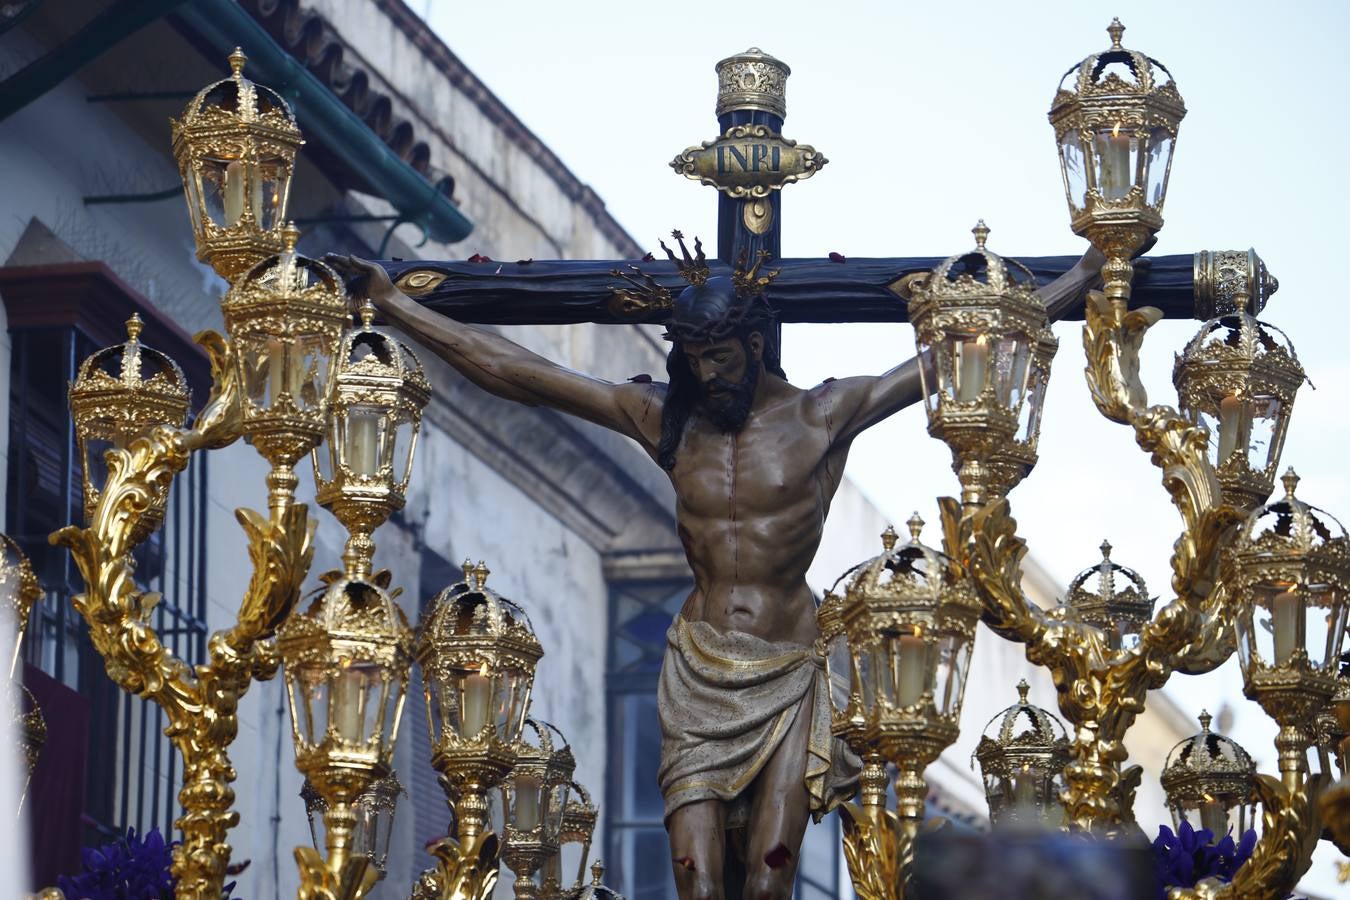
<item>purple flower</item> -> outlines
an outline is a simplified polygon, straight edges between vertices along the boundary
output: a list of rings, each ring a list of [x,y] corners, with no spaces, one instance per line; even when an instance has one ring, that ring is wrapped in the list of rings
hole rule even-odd
[[[1170,887],[1190,888],[1205,878],[1216,878],[1228,883],[1240,867],[1250,856],[1255,846],[1256,834],[1253,829],[1244,833],[1239,844],[1235,845],[1231,835],[1227,835],[1215,844],[1213,832],[1207,829],[1196,830],[1183,819],[1176,833],[1166,826],[1160,826],[1159,835],[1152,844],[1158,884],[1157,898],[1164,899]]]
[[[81,851],[82,872],[74,877],[61,876],[57,883],[68,898],[88,898],[92,900],[155,900],[173,897],[173,879],[170,872],[173,845],[166,842],[156,827],[140,838],[132,827],[123,838],[96,849],[86,848]]]

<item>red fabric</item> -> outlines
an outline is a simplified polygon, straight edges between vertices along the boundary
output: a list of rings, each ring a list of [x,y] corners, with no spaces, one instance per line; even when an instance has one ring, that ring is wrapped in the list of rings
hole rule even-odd
[[[59,874],[73,875],[79,871],[90,715],[90,700],[36,668],[25,663],[23,679],[44,713],[47,736],[24,801],[30,828],[31,890],[56,885]]]

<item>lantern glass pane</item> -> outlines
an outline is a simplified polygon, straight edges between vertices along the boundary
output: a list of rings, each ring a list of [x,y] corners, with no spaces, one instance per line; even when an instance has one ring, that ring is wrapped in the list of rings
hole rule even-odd
[[[426,680],[423,685],[423,696],[426,707],[429,739],[432,746],[437,745],[441,740],[445,723],[442,704],[442,684],[436,680]]]
[[[1278,398],[1267,396],[1257,396],[1247,402],[1250,416],[1250,430],[1247,449],[1248,464],[1252,471],[1273,473],[1279,462],[1279,444],[1277,437],[1280,432],[1282,423],[1282,406]]]
[[[344,419],[344,439],[343,443],[344,461],[353,474],[360,476],[373,476],[380,470],[379,445],[384,418],[382,409],[374,406],[359,405],[348,407]]]
[[[296,404],[302,409],[312,409],[321,405],[326,398],[332,347],[328,338],[321,334],[312,334],[299,337],[292,352],[293,361],[290,376],[290,385]]]
[[[1083,151],[1079,138],[1078,132],[1071,130],[1065,133],[1060,142],[1061,167],[1068,199],[1073,210],[1080,211],[1086,206],[1087,182]]]
[[[838,634],[830,639],[826,661],[827,675],[829,680],[831,701],[834,709],[840,713],[844,713],[848,707],[851,694],[850,673],[851,669],[851,657],[846,635]]]
[[[413,451],[414,423],[401,414],[393,425],[392,456],[391,460],[394,482],[401,484],[406,484],[409,474]]]
[[[99,438],[88,438],[83,441],[85,449],[85,465],[86,477],[89,484],[96,491],[101,491],[106,482],[108,472],[107,467],[106,454],[116,446],[113,441]]]
[[[945,371],[940,373],[942,391],[949,398],[961,403],[976,402],[984,388],[988,377],[989,355],[988,339],[983,334],[953,334],[946,339],[946,353],[942,354]]]
[[[1145,197],[1148,204],[1160,208],[1165,197],[1169,169],[1174,140],[1165,128],[1154,128],[1149,136],[1147,181]]]
[[[309,747],[318,746],[324,739],[328,725],[329,695],[329,682],[326,674],[321,668],[305,666],[293,670],[289,681],[292,694],[292,714],[299,717],[297,726],[302,742]]]
[[[876,707],[877,693],[876,689],[877,667],[875,660],[877,644],[872,641],[860,648],[856,656],[857,671],[864,714],[870,714]]]
[[[336,433],[339,427],[339,419],[330,416],[326,424],[324,441],[312,451],[312,461],[317,480],[330,483],[334,480],[334,456],[337,444]]]
[[[1218,469],[1222,462],[1219,456],[1221,441],[1220,421],[1218,416],[1208,410],[1200,409],[1193,414],[1193,419],[1206,428],[1209,434],[1209,438],[1207,450],[1211,465]]]
[[[221,228],[229,227],[236,220],[228,220],[225,198],[226,194],[227,170],[232,163],[238,165],[238,161],[212,157],[204,157],[196,170],[195,181],[201,204],[210,223]],[[232,206],[229,212],[237,212]]]
[[[1033,365],[1026,389],[1026,398],[1019,412],[1019,422],[1015,439],[1034,448],[1038,442],[1040,422],[1045,393],[1048,381],[1048,373],[1043,367]]]
[[[1094,136],[1094,155],[1096,184],[1103,199],[1109,201],[1123,200],[1135,183],[1139,160],[1139,139],[1126,128],[1117,125],[1111,128],[1099,129]]]
[[[256,185],[252,190],[252,195],[256,198],[257,204],[254,209],[256,220],[262,230],[273,230],[283,221],[290,179],[289,169],[284,160],[277,158],[270,158],[259,163],[250,174],[256,179]]]
[[[1250,635],[1254,654],[1253,662],[1259,662],[1267,666],[1279,665],[1287,662],[1292,654],[1297,636],[1298,622],[1302,617],[1298,607],[1301,603],[1295,589],[1287,585],[1260,584],[1253,588],[1252,595]]]
[[[182,179],[185,187],[185,197],[190,219],[190,224],[195,236],[200,237],[203,232],[201,213],[201,184],[199,178],[195,172],[189,169],[185,171]]]
[[[528,684],[522,672],[514,669],[508,669],[496,675],[496,687],[493,722],[499,739],[509,743],[519,739],[528,711]]]
[[[1008,410],[1016,412],[1025,398],[1029,368],[1030,352],[1028,341],[1024,335],[1015,333],[1000,339],[998,343],[996,365],[996,391],[999,400]]]
[[[930,414],[936,409],[937,399],[937,392],[939,388],[938,373],[935,365],[933,348],[929,345],[920,344],[918,348],[918,357],[921,386],[925,407]]]
[[[1306,586],[1303,592],[1306,602],[1304,632],[1306,636],[1305,645],[1310,664],[1315,667],[1324,668],[1329,672],[1336,671],[1345,629],[1345,604],[1334,602],[1335,596],[1333,589],[1327,585]]]
[[[550,796],[546,824],[546,832],[551,840],[556,840],[560,832],[570,789],[568,783],[561,783],[553,786]]]
[[[955,715],[960,709],[966,677],[968,673],[971,644],[960,634],[948,634],[941,638],[937,647],[937,660],[934,696],[937,711],[944,715]]]

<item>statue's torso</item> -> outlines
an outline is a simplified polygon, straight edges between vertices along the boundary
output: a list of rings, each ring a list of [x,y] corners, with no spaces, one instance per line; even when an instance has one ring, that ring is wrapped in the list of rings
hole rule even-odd
[[[695,588],[682,612],[687,619],[705,621],[721,631],[737,630],[768,640],[809,644],[817,634],[813,597],[804,577],[818,547],[828,507],[841,477],[847,446],[831,447],[830,425],[820,391],[805,392],[784,383],[769,403],[754,410],[740,432],[725,434],[701,418],[691,418],[670,476],[676,490],[679,533],[695,576]]]

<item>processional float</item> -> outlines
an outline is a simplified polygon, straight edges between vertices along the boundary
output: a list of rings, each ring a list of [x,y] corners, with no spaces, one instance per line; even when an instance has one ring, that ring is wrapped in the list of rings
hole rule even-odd
[[[1324,827],[1350,853],[1350,681],[1342,671],[1350,556],[1341,526],[1297,495],[1297,475],[1284,475],[1284,495],[1269,504],[1302,368],[1281,332],[1255,318],[1277,285],[1252,251],[1197,254],[1183,291],[1202,302],[1207,320],[1174,369],[1179,407],[1150,406],[1138,377],[1140,343],[1162,311],[1131,307],[1134,257],[1159,229],[1183,102],[1166,68],[1121,44],[1123,28],[1114,22],[1110,46],[1070,70],[1050,109],[1073,227],[1105,255],[1104,289],[1089,296],[1084,329],[1088,387],[1101,414],[1128,427],[1155,464],[1184,524],[1172,562],[1174,598],[1156,613],[1143,581],[1108,556],[1077,579],[1064,606],[1045,612],[1021,593],[1020,561],[1025,553],[1006,496],[1035,466],[1042,405],[1057,344],[1034,288],[1041,273],[993,254],[982,222],[973,248],[915,272],[884,265],[851,286],[867,318],[909,318],[915,329],[930,434],[951,446],[962,497],[941,499],[941,551],[923,544],[917,516],[907,541],[888,529],[879,555],[848,572],[819,606],[821,654],[830,679],[835,729],[865,761],[858,803],[846,806],[845,852],[857,893],[870,900],[905,895],[926,794],[923,769],[956,739],[977,620],[1026,647],[1028,660],[1051,669],[1069,730],[1022,698],[993,722],[977,752],[994,821],[1054,822],[1070,832],[1115,839],[1136,832],[1132,808],[1139,767],[1125,768],[1124,736],[1148,695],[1174,673],[1207,673],[1238,651],[1247,692],[1278,724],[1279,778],[1255,774],[1246,753],[1208,728],[1175,750],[1163,778],[1173,816],[1219,831],[1247,825],[1260,806],[1261,841],[1229,885],[1206,881],[1174,898],[1281,896],[1301,877]],[[368,306],[354,323],[339,276],[301,253],[286,213],[300,132],[285,100],[243,76],[244,56],[236,50],[230,76],[197,94],[172,133],[199,256],[231,284],[222,302],[226,333],[197,336],[213,363],[210,397],[190,422],[183,375],[171,361],[141,344],[134,320],[126,343],[90,357],[70,393],[84,469],[87,524],[59,530],[87,585],[74,601],[114,682],[163,708],[184,766],[175,872],[177,897],[220,897],[236,823],[228,748],[237,731],[236,706],[253,681],[284,674],[315,846],[296,849],[304,898],[362,897],[380,877],[400,787],[390,765],[411,665],[422,666],[435,767],[455,820],[412,896],[481,899],[494,889],[500,856],[515,871],[517,896],[606,895],[602,884],[581,885],[597,815],[557,731],[528,717],[532,680],[542,650],[522,609],[488,587],[488,567],[466,562],[462,579],[439,593],[416,632],[398,608],[392,573],[373,570],[373,532],[403,504],[429,386],[413,351],[374,325]],[[243,438],[268,460],[267,514],[239,509],[254,571],[233,626],[212,636],[206,662],[191,668],[164,648],[149,621],[157,597],[137,588],[131,551],[161,524],[169,487],[193,456]],[[718,252],[778,251],[779,187],[818,171],[825,157],[780,137],[787,66],[756,50],[719,63],[719,112],[727,133],[675,159],[677,172],[715,186],[730,218]],[[350,533],[340,566],[300,610],[315,524],[295,495],[297,463],[311,455],[320,502]],[[412,262],[391,273],[405,292],[471,311],[478,284]],[[552,291],[603,283],[593,308],[624,322],[663,314],[629,306],[608,269],[550,272]],[[788,306],[829,282],[818,265],[784,260]],[[744,140],[778,154],[776,167],[718,166]],[[566,841],[585,847],[571,888],[559,853]],[[488,830],[488,794],[502,795],[503,836]]]

